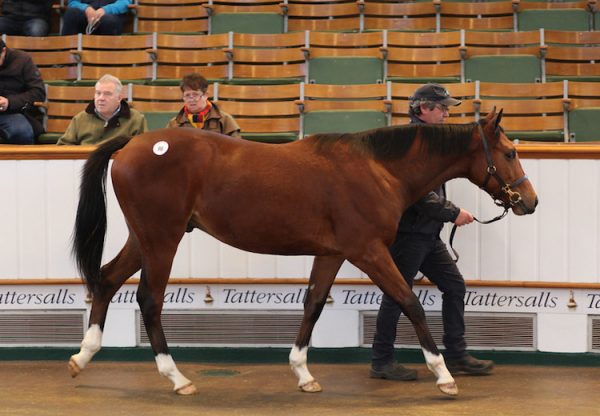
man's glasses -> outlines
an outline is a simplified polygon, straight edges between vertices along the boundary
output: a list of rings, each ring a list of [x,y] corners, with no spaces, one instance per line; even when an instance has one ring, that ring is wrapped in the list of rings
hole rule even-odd
[[[436,104],[435,107],[439,108],[442,112],[446,112],[449,111],[449,107],[448,105],[440,104]]]
[[[204,96],[206,94],[199,92],[192,92],[188,93],[184,93],[183,96],[183,100],[188,101],[193,101],[198,100]]]

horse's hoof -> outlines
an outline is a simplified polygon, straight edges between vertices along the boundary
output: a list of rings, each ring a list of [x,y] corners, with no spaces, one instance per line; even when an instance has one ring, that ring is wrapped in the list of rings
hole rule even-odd
[[[68,363],[68,369],[70,374],[72,378],[74,378],[80,374],[81,370],[81,369],[78,365],[73,358],[71,358]]]
[[[322,389],[319,383],[314,380],[308,382],[303,385],[299,386],[300,390],[304,392],[311,393],[321,392],[323,390]]]
[[[458,395],[458,388],[455,382],[449,382],[451,383],[446,383],[438,384],[438,388],[444,393],[451,396],[455,396]]]
[[[184,395],[184,396],[196,394],[198,391],[194,384],[190,383],[180,388],[175,390],[176,394],[180,395]]]

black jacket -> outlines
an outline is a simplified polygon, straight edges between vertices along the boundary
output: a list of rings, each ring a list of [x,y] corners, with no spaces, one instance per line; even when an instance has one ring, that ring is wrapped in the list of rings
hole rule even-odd
[[[8,113],[21,113],[25,114],[32,125],[36,136],[42,132],[43,128],[40,120],[33,117],[36,111],[33,107],[34,101],[43,102],[46,97],[44,85],[40,72],[32,60],[31,56],[24,51],[8,48],[4,62],[0,67],[0,96],[6,97],[9,101]]]
[[[445,222],[454,222],[460,213],[460,208],[455,205],[450,201],[446,199],[445,188],[444,184],[438,189],[430,192],[424,197],[408,208],[402,216],[398,229],[398,233],[418,233],[436,236],[439,234]],[[411,117],[411,124],[423,124],[422,121],[415,117]]]
[[[25,19],[40,18],[49,21],[52,11],[52,0],[2,0],[2,15]]]

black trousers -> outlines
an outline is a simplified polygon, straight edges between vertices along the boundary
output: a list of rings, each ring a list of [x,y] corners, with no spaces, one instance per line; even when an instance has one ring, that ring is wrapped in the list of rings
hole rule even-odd
[[[414,233],[399,233],[395,241],[390,248],[390,252],[396,265],[408,284],[412,289],[414,276],[420,271],[433,283],[437,286],[442,293],[442,313],[444,332],[443,342],[446,348],[445,357],[457,358],[464,354],[466,350],[464,316],[464,298],[466,290],[464,279],[450,255],[445,245],[437,235],[433,235]],[[376,328],[372,350],[372,365],[379,366],[394,362],[394,344],[396,336],[396,329],[401,312],[400,306],[384,293],[377,317]]]
[[[84,11],[76,8],[67,8],[63,16],[63,25],[61,35],[69,35],[81,33],[85,33],[88,22]],[[100,22],[92,34],[97,35],[121,35],[123,30],[123,22],[127,14],[119,15],[112,15],[106,14],[101,18]]]

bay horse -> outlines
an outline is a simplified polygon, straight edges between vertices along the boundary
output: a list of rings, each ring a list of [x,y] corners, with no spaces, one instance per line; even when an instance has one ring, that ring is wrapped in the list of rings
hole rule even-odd
[[[292,143],[275,145],[246,141],[198,129],[173,128],[151,131],[132,138],[119,138],[101,145],[90,155],[83,168],[73,245],[77,265],[93,299],[88,327],[79,352],[71,357],[68,369],[76,377],[100,348],[107,311],[112,297],[128,278],[141,269],[137,299],[159,372],[170,380],[176,393],[185,395],[197,392],[193,383],[180,372],[170,354],[161,323],[163,297],[178,244],[188,229],[197,228],[232,246],[251,252],[285,255],[314,255],[301,326],[289,356],[291,368],[298,378],[298,387],[305,392],[316,392],[322,389],[307,368],[308,344],[338,270],[346,259],[365,273],[385,293],[398,303],[415,328],[428,368],[436,375],[438,388],[448,395],[457,395],[458,388],[430,334],[422,306],[392,261],[388,248],[395,236],[398,223],[406,208],[447,180],[462,176],[481,186],[497,200],[518,215],[534,213],[538,198],[521,166],[514,146],[504,134],[499,124],[503,113],[494,110],[485,119],[469,124],[393,126],[352,134],[317,134]],[[114,190],[129,229],[128,239],[116,258],[100,268],[106,229],[106,178],[109,162],[116,150],[111,174]]]

